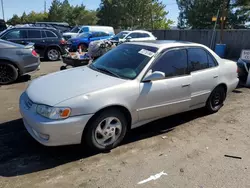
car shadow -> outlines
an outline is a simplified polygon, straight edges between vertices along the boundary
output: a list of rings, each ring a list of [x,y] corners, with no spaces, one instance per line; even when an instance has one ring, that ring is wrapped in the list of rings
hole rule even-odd
[[[20,83],[27,82],[31,80],[31,75],[22,75],[24,76],[20,76],[14,83],[15,84]]]
[[[0,176],[6,177],[10,177],[22,175],[40,171],[53,168],[63,164],[75,161],[93,156],[99,153],[92,152],[86,149],[82,145],[78,145],[54,147],[47,147],[40,144],[33,139],[26,130],[23,124],[21,119],[16,120],[0,124]],[[182,124],[207,115],[206,111],[200,109],[189,112],[184,113],[177,115],[172,116],[159,120],[153,122],[146,125],[130,131],[122,144],[123,145],[152,137],[166,133],[172,130],[177,126]]]

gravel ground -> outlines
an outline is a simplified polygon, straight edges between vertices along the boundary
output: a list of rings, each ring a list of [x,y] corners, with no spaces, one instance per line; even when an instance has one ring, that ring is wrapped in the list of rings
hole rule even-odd
[[[54,187],[66,188],[70,187],[85,188],[123,188],[144,187],[175,188],[179,187],[196,188],[209,188],[214,187],[223,188],[234,187],[245,188],[250,187],[250,135],[249,122],[250,90],[246,88],[239,88],[229,95],[223,108],[216,114],[208,115],[202,109],[169,117],[146,125],[130,132],[121,146],[108,153],[97,154],[86,150],[83,146],[45,147],[37,143],[27,132],[22,123],[18,109],[18,100],[21,93],[27,86],[29,82],[29,76],[24,76],[16,84],[0,87],[0,184],[1,188],[11,188],[16,187],[25,188],[30,187],[47,188]],[[40,71],[32,74],[31,79],[51,72],[58,71],[62,64],[58,62],[43,62]],[[141,184],[137,183],[150,177],[157,179]],[[242,159],[228,158],[223,155],[238,156]],[[166,174],[159,177],[162,170]]]

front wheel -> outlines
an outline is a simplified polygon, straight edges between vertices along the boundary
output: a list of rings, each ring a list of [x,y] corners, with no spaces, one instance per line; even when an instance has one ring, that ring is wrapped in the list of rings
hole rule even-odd
[[[94,118],[90,123],[87,128],[87,130],[84,136],[88,146],[93,149],[97,151],[103,151],[112,149],[119,145],[124,138],[126,134],[127,130],[127,121],[124,115],[124,114],[117,110],[111,109],[102,112],[95,117]]]
[[[211,113],[215,113],[218,112],[223,105],[226,98],[226,92],[225,88],[221,87],[223,86],[219,86],[215,88],[212,92],[208,100],[207,101],[206,106],[207,110]]]

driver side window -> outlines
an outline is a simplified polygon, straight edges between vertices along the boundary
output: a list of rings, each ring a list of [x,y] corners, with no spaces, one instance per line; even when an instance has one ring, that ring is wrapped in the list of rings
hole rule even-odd
[[[160,71],[164,73],[166,78],[180,76],[187,75],[188,73],[188,68],[187,53],[185,49],[181,50],[177,49],[179,50],[173,50],[166,52],[161,55],[156,62],[152,67],[152,72],[156,71]]]

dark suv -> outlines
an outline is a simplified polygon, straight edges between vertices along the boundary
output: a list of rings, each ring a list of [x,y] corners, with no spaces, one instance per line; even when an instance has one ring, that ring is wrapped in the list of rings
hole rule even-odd
[[[53,28],[31,27],[15,27],[6,30],[0,34],[0,39],[6,40],[17,43],[25,45],[31,42],[35,44],[35,50],[40,56],[52,61],[58,60],[60,57],[60,55],[65,53],[65,48],[66,42],[63,38],[61,34],[55,29]]]

